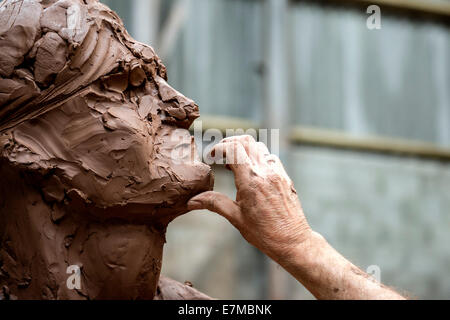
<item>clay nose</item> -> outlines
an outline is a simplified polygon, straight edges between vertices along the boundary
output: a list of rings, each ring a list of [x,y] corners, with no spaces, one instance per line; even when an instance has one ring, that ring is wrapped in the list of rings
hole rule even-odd
[[[191,126],[192,122],[200,116],[198,107],[193,100],[186,97],[173,88],[161,77],[157,77],[156,81],[161,99],[162,101],[160,105],[161,110],[164,112],[165,116],[164,122],[175,125],[182,128],[187,129]]]

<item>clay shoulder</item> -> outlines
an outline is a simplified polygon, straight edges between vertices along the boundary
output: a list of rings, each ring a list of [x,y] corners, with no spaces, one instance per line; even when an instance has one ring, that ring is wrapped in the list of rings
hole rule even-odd
[[[190,285],[184,284],[163,276],[161,276],[158,285],[155,300],[212,300],[212,298],[197,290]]]

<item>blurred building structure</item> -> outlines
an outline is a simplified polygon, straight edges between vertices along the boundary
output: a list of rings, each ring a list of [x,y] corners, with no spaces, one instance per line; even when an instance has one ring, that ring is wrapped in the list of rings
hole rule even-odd
[[[294,181],[310,224],[340,252],[364,270],[370,266],[379,267],[382,282],[422,299],[450,298],[450,171],[450,1],[418,0],[331,1],[257,0],[110,0],[105,2],[119,13],[134,37],[155,47],[168,69],[170,84],[199,104],[203,128],[235,129],[260,128],[279,128],[281,142],[280,155]],[[305,299],[313,298],[304,288],[245,241],[224,219],[211,213],[195,212],[180,218],[169,226],[163,273],[180,281],[188,280],[205,293],[217,298],[256,299],[262,298]],[[216,168],[216,189],[234,197],[233,176],[220,168]],[[381,7],[381,29],[368,30],[366,9],[372,3]]]

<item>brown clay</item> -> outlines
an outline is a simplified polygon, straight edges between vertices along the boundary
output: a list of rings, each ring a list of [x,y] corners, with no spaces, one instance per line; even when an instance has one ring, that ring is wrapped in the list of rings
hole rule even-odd
[[[140,43],[130,37],[118,16],[106,6],[94,0],[4,0],[0,5],[0,289],[2,298],[37,299],[153,299],[158,285],[166,227],[176,217],[187,212],[186,203],[192,196],[211,189],[213,184],[211,169],[195,158],[173,161],[174,150],[193,150],[195,146],[187,129],[199,115],[198,106],[168,85],[166,69],[151,47]],[[67,269],[69,265],[80,265],[82,273],[81,290],[71,290],[66,287]],[[164,290],[166,281],[160,284],[159,297],[168,295],[176,289]],[[186,286],[178,285],[182,293]]]

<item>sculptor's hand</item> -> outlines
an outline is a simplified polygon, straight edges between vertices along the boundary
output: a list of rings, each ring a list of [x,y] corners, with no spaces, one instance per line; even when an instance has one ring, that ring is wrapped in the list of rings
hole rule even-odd
[[[235,202],[224,195],[214,192],[203,193],[189,200],[188,209],[209,209],[225,217],[239,230],[246,240],[261,250],[282,266],[309,290],[317,299],[405,299],[401,295],[370,277],[333,249],[321,235],[312,231],[307,222],[292,182],[286,173],[279,159],[275,156],[271,155],[265,145],[257,142],[250,135],[225,139],[213,148],[214,155],[224,155],[227,164],[234,173],[238,197]]]
[[[215,157],[222,154],[228,167],[234,172],[237,191],[236,202],[224,195],[216,192],[206,192],[191,199],[188,204],[189,210],[206,209],[218,213],[227,219],[236,227],[247,241],[275,260],[285,256],[309,236],[310,228],[303,213],[302,209],[292,182],[285,171],[278,157],[270,154],[266,146],[262,142],[257,142],[250,136],[241,136],[224,139],[211,150]]]

